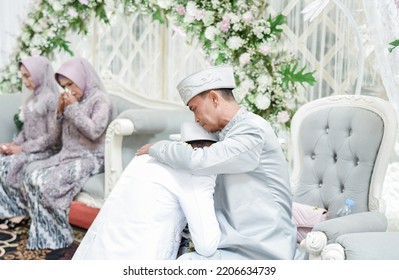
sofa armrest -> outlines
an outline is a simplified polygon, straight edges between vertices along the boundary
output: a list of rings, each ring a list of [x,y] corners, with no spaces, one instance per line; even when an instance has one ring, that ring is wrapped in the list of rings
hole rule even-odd
[[[123,172],[124,167],[123,160],[123,145],[130,145],[134,151],[141,147],[143,139],[151,139],[151,141],[156,141],[162,139],[168,139],[169,134],[179,133],[181,124],[187,121],[194,121],[193,113],[187,109],[178,109],[174,110],[166,109],[165,110],[157,109],[142,108],[140,109],[129,109],[122,112],[109,126],[107,130],[105,145],[105,180],[104,199],[107,197]],[[127,136],[135,138],[126,144],[123,140]]]
[[[134,125],[132,121],[127,119],[116,119],[112,121],[108,127],[106,134],[104,157],[105,158],[104,165],[105,180],[104,185],[104,199],[108,196],[117,180],[118,180],[123,170],[122,161],[122,147],[123,137],[132,134],[134,129]]]

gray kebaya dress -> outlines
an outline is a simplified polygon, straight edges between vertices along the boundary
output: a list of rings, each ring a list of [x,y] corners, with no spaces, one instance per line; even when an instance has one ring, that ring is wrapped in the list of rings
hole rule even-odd
[[[22,183],[25,171],[28,164],[34,161],[47,158],[55,153],[57,139],[53,137],[50,132],[51,123],[53,122],[57,104],[58,94],[58,87],[54,79],[54,71],[49,60],[40,56],[25,59],[21,61],[31,75],[36,87],[33,92],[22,105],[21,109],[24,116],[24,124],[22,129],[13,142],[22,147],[22,152],[17,154],[9,155],[0,154],[0,219],[26,215],[25,203],[21,196]],[[10,122],[14,121],[10,119]]]
[[[85,69],[83,75],[91,73],[92,77],[85,76],[85,84],[79,86],[85,89],[82,99],[66,107],[61,118],[58,118],[53,129],[53,133],[61,138],[62,147],[60,152],[45,160],[35,163],[28,168],[24,181],[24,188],[27,195],[27,205],[31,220],[27,249],[42,249],[46,248],[55,249],[67,247],[73,242],[72,228],[69,224],[68,215],[69,209],[74,196],[81,191],[84,184],[91,175],[103,172],[104,164],[104,147],[106,130],[112,118],[112,108],[111,103],[98,77],[92,73],[93,69],[86,61],[80,58],[75,58],[70,61],[73,65],[66,65],[65,68],[71,69],[75,66]]]
[[[168,141],[161,141],[151,146],[149,154],[162,162],[177,168],[185,169],[195,174],[200,175],[219,174],[215,194],[215,206],[217,218],[220,225],[222,234],[218,251],[209,259],[248,259],[259,260],[263,259],[278,260],[293,259],[296,251],[296,229],[291,219],[292,199],[290,188],[288,166],[278,140],[269,124],[262,118],[241,108],[230,122],[219,132],[219,141],[206,150],[193,150],[180,143]],[[194,253],[182,255],[181,259],[199,259],[204,258]]]

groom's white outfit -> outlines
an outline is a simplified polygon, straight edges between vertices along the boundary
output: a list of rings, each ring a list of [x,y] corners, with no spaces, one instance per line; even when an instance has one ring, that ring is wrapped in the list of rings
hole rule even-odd
[[[154,260],[176,259],[180,243],[182,231],[188,222],[190,233],[196,252],[207,257],[214,254],[219,243],[221,234],[219,225],[216,219],[213,198],[216,175],[206,176],[196,176],[184,171],[175,169],[159,162],[147,155],[134,157],[124,172],[104,204],[94,222],[87,232],[76,252],[72,259],[110,259],[119,260],[123,259]]]

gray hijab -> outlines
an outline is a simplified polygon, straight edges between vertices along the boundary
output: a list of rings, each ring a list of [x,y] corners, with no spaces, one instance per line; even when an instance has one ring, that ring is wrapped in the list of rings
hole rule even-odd
[[[82,90],[83,94],[82,100],[86,98],[97,89],[102,91],[102,92],[106,93],[105,88],[100,78],[97,73],[93,67],[86,59],[79,57],[74,57],[62,64],[54,76],[59,84],[59,76],[61,75],[71,80]]]
[[[24,65],[31,77],[36,86],[33,92],[33,94],[26,98],[22,105],[24,111],[26,109],[28,103],[32,104],[32,110],[37,112],[42,115],[46,112],[46,105],[48,102],[48,97],[57,101],[59,89],[57,84],[54,78],[54,70],[52,66],[50,61],[45,57],[41,56],[35,56],[33,57],[29,57],[20,61],[18,66]]]

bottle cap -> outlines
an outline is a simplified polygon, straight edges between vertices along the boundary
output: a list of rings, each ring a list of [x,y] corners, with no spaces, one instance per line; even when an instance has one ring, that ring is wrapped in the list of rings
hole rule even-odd
[[[353,206],[355,204],[354,200],[353,200],[349,198],[345,200],[346,205],[351,206]]]

